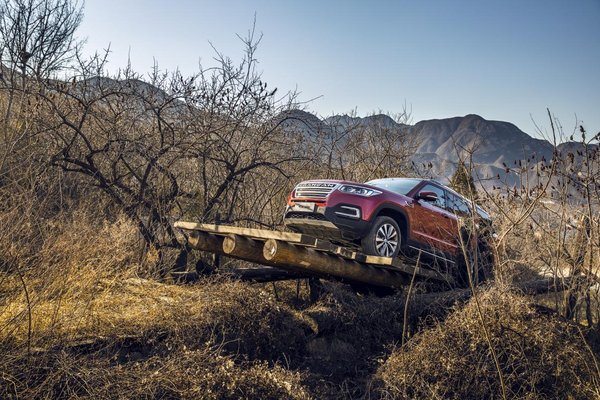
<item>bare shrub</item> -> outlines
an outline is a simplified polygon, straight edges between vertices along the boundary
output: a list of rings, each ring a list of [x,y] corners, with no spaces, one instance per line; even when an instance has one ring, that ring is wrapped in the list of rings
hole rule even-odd
[[[0,8],[0,61],[11,72],[8,78],[12,80],[16,78],[14,71],[20,71],[21,79],[27,74],[31,74],[37,78],[46,78],[51,74],[65,67],[74,57],[78,43],[73,36],[81,22],[83,15],[83,6],[76,1],[64,0],[11,0],[3,2]]]
[[[415,138],[409,135],[405,127],[410,120],[410,113],[405,109],[396,115],[382,114],[373,114],[362,119],[356,118],[354,114],[330,117],[317,133],[316,141],[318,145],[318,158],[321,162],[316,165],[317,169],[307,178],[312,179],[316,176],[322,176],[326,178],[341,179],[362,182],[378,178],[394,176],[409,176],[415,173],[411,165],[411,157],[416,147]]]

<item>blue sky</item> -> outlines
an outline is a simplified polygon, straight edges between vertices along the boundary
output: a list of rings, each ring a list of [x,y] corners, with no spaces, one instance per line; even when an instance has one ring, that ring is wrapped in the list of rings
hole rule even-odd
[[[270,86],[286,90],[298,88],[304,100],[315,98],[307,107],[320,116],[356,112],[361,116],[380,111],[392,113],[400,112],[406,104],[412,111],[413,122],[425,119],[444,118],[475,113],[487,119],[510,121],[531,135],[536,135],[533,120],[547,128],[546,106],[558,117],[569,135],[578,119],[591,134],[600,131],[600,0],[556,1],[344,1],[298,1],[86,0],[84,20],[78,34],[87,38],[86,52],[91,53],[111,45],[110,69],[125,66],[128,55],[136,72],[148,72],[156,59],[162,69],[172,70],[178,67],[185,73],[194,73],[201,59],[203,65],[211,66],[214,52],[209,43],[233,59],[239,59],[244,47],[235,34],[243,35],[251,28],[255,13],[257,31],[264,35],[257,54],[263,76]]]

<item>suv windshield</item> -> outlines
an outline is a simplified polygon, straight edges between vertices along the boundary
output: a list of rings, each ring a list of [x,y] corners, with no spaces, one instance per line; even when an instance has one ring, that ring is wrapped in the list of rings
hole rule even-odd
[[[366,182],[366,184],[385,189],[399,194],[406,195],[418,184],[422,181],[418,179],[402,178],[387,178],[385,179],[379,179]]]

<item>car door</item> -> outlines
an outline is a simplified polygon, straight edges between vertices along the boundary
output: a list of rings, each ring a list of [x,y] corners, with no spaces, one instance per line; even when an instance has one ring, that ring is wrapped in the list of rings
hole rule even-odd
[[[447,210],[447,192],[442,188],[433,184],[425,184],[418,192],[412,211],[413,217],[411,222],[412,226],[413,239],[419,245],[423,245],[448,253],[455,254],[458,250],[456,238],[458,234],[458,216]],[[436,201],[429,201],[418,198],[418,194],[423,192],[431,192],[437,195]]]

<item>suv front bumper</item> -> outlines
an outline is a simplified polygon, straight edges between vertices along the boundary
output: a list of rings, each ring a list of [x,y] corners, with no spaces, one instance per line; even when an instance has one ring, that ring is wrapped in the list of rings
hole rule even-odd
[[[340,204],[330,207],[316,203],[306,202],[294,202],[293,204],[286,207],[284,223],[291,230],[324,239],[345,242],[352,242],[362,238],[368,233],[369,227],[369,222],[362,219],[362,212],[361,208],[355,205],[347,204]]]

